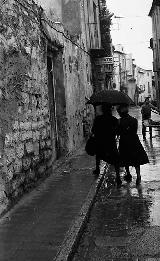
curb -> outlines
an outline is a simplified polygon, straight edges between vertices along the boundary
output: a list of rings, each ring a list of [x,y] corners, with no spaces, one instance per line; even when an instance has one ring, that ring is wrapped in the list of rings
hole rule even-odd
[[[88,194],[82,207],[78,215],[72,224],[70,229],[68,231],[63,242],[57,255],[54,260],[55,261],[71,261],[73,257],[73,255],[78,243],[83,231],[83,229],[88,219],[90,211],[93,205],[96,196],[103,182],[109,167],[106,163],[103,163],[103,166],[101,166],[100,177],[96,180],[98,181],[94,182],[90,189]]]

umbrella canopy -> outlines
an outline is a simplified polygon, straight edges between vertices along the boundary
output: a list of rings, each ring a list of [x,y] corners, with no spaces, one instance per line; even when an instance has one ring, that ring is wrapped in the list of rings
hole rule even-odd
[[[124,104],[131,105],[135,105],[131,98],[126,94],[120,91],[116,90],[103,90],[93,94],[90,98],[90,99],[87,103],[87,104],[98,105],[105,103],[112,105],[117,105]]]

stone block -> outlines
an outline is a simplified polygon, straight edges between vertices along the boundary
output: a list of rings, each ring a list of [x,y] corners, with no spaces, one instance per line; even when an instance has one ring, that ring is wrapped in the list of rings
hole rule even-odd
[[[27,142],[25,145],[27,153],[32,153],[34,151],[34,147],[32,142]]]
[[[25,114],[26,119],[28,119],[28,120],[32,118],[32,110],[30,109],[29,108]]]
[[[44,140],[43,140],[41,141],[40,142],[40,148],[43,149],[45,148],[46,144]]]
[[[13,135],[11,134],[6,134],[5,137],[5,146],[7,146],[12,145],[13,141]]]
[[[20,173],[22,170],[22,160],[18,159],[16,159],[14,163],[14,172],[16,173]]]
[[[24,193],[24,189],[21,187],[18,188],[18,189],[13,192],[13,194],[15,198],[18,197],[22,196]]]
[[[46,169],[46,165],[42,165],[38,167],[38,172],[40,175],[44,174]]]
[[[45,115],[49,115],[49,111],[48,108],[44,108],[43,110],[42,108],[42,114]]]
[[[26,176],[30,179],[34,180],[36,175],[34,170],[29,170],[26,174]]]
[[[24,104],[28,104],[29,102],[29,94],[24,92],[21,93],[22,97],[22,100]]]
[[[17,145],[16,148],[16,154],[18,158],[22,158],[24,155],[24,145],[25,144],[21,143]]]
[[[22,133],[22,141],[29,140],[27,139],[32,139],[33,138],[33,134],[32,131],[26,131]]]
[[[48,150],[44,151],[44,158],[46,159],[50,159],[50,158],[52,155],[52,150]]]
[[[19,130],[19,122],[17,121],[15,121],[13,125],[13,129],[15,130]]]
[[[46,125],[50,125],[50,119],[47,115],[47,117],[45,117],[45,123]]]
[[[34,155],[39,155],[39,142],[35,142],[34,141],[33,146]]]
[[[36,110],[36,114],[39,118],[42,114],[42,111],[39,109]]]
[[[38,128],[38,125],[37,120],[36,122],[32,122],[32,129],[34,130]]]
[[[47,130],[45,128],[41,130],[41,135],[42,139],[46,139],[47,137]]]
[[[13,136],[13,141],[16,142],[20,141],[22,137],[21,138],[21,133],[19,131],[15,131],[17,132],[14,132],[12,138]]]
[[[31,125],[33,124],[29,121],[25,122],[20,122],[20,129],[23,130],[31,130]]]
[[[49,140],[46,140],[46,145],[49,149],[50,148],[52,147],[52,143],[51,139],[47,139]]]
[[[34,131],[33,134],[33,141],[38,141],[40,137],[40,132],[38,131]]]
[[[35,167],[36,167],[39,162],[40,161],[39,156],[36,156],[32,157],[32,166]]]
[[[23,158],[22,161],[22,165],[24,170],[29,170],[31,166],[31,158],[27,157],[25,158]]]
[[[38,122],[37,123],[38,126],[37,126],[39,129],[45,126],[45,122],[46,121],[42,120]]]
[[[14,175],[14,167],[12,163],[9,167],[8,165],[7,176],[6,177],[9,181],[12,180],[12,179]]]
[[[24,175],[21,176],[20,174],[17,179],[16,177],[16,179],[12,181],[12,188],[14,191],[18,191],[19,187],[23,184],[25,179]]]
[[[1,215],[4,211],[5,210],[7,209],[9,201],[6,195],[4,190],[0,190],[0,213]]]
[[[51,135],[51,126],[49,124],[46,129],[47,131],[47,137],[50,137]]]
[[[7,159],[7,163],[6,161],[7,165],[11,163],[15,160],[16,156],[16,153],[15,148],[5,148],[5,155]]]
[[[54,160],[52,157],[50,160],[48,160],[46,165],[48,169],[49,168],[52,167]]]

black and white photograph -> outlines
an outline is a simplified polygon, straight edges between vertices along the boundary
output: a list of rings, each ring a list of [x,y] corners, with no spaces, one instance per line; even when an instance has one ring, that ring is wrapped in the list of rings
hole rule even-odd
[[[0,0],[0,261],[160,261],[160,0]]]

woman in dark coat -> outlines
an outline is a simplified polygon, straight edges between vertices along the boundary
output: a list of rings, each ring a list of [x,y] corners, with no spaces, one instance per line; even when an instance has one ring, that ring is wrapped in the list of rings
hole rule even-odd
[[[100,160],[103,160],[110,164],[114,165],[116,173],[116,181],[118,185],[121,185],[121,181],[119,171],[119,155],[117,147],[116,138],[118,134],[118,121],[116,117],[112,116],[112,110],[111,106],[107,105],[102,105],[102,115],[97,116],[94,121],[92,132],[95,137],[96,143],[96,168],[94,172],[94,174],[99,175],[100,171]]]
[[[141,143],[137,134],[138,124],[138,123],[137,119],[133,117],[128,114],[128,106],[126,105],[120,105],[117,110],[121,118],[120,117],[119,126],[119,133],[120,137],[119,144],[119,149],[121,166],[124,166],[126,170],[127,175],[125,176],[125,180],[127,181],[131,181],[132,177],[129,170],[129,166],[134,166],[136,170],[137,176],[136,185],[140,184],[141,180],[140,170],[140,166],[149,162],[148,157]]]

